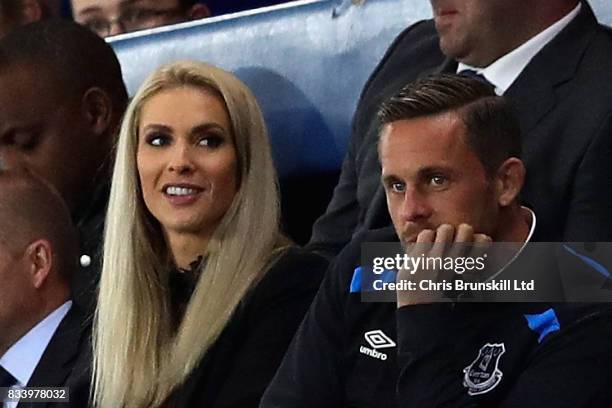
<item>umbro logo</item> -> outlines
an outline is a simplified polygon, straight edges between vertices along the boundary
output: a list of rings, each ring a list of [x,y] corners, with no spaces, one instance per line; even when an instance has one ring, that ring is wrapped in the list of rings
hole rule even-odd
[[[395,347],[396,343],[391,339],[381,330],[375,330],[364,333],[365,340],[370,344],[370,346],[376,349]]]
[[[378,351],[378,349],[382,349],[394,347],[396,346],[396,343],[390,338],[381,330],[375,330],[364,333],[364,337],[367,342],[372,348],[369,348],[365,346],[361,346],[359,350],[364,355],[384,361],[387,359],[387,354]]]

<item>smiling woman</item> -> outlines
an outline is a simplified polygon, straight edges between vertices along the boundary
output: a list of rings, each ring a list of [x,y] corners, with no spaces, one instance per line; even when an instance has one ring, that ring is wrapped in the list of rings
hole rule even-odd
[[[238,185],[236,152],[228,113],[221,96],[212,90],[182,86],[161,91],[143,105],[139,129],[139,138],[137,152],[137,163],[144,200],[148,209],[160,223],[171,246],[185,248],[181,243],[185,236],[199,248],[205,247],[221,219],[232,203]],[[187,268],[192,260],[191,254],[174,253],[175,261],[179,267]],[[181,105],[180,111],[173,108]]]
[[[275,172],[261,112],[251,92],[233,75],[204,63],[180,61],[160,69],[145,81],[128,108],[119,138],[106,227],[103,268],[94,328],[94,402],[97,407],[194,406],[255,407],[272,377],[319,284],[326,263],[322,259],[292,247],[279,228],[279,203]]]

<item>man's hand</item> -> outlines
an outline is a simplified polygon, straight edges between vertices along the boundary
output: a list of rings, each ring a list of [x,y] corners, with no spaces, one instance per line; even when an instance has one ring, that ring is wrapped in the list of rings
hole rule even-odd
[[[398,308],[409,305],[422,304],[446,301],[445,292],[451,290],[453,282],[461,272],[456,268],[444,268],[461,258],[468,259],[476,259],[482,256],[492,241],[489,236],[475,232],[469,224],[461,224],[457,227],[447,224],[442,224],[435,230],[426,229],[419,233],[414,243],[404,243],[406,254],[411,257],[422,259],[421,266],[418,270],[399,270],[397,277],[397,282],[404,281],[414,282],[412,290],[397,291],[397,304]],[[477,274],[472,271],[465,270],[460,274],[462,279],[478,279]]]

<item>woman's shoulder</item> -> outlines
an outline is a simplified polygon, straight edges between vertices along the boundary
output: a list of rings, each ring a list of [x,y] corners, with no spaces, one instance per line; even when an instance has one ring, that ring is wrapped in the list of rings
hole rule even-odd
[[[328,260],[320,255],[297,246],[290,246],[280,250],[280,253],[273,260],[273,262],[268,273],[271,273],[276,270],[291,269],[295,271],[310,271],[325,270],[328,264]]]

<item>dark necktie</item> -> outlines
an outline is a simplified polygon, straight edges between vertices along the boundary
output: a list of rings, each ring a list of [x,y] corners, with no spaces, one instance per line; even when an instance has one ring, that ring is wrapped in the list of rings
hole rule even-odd
[[[10,387],[16,384],[17,384],[17,380],[6,370],[1,366],[0,367],[0,387]]]
[[[494,89],[496,89],[495,88],[494,84],[493,84],[487,80],[485,76],[475,71],[475,70],[466,69],[461,71],[458,74],[462,76],[467,77],[478,80],[490,86]]]

